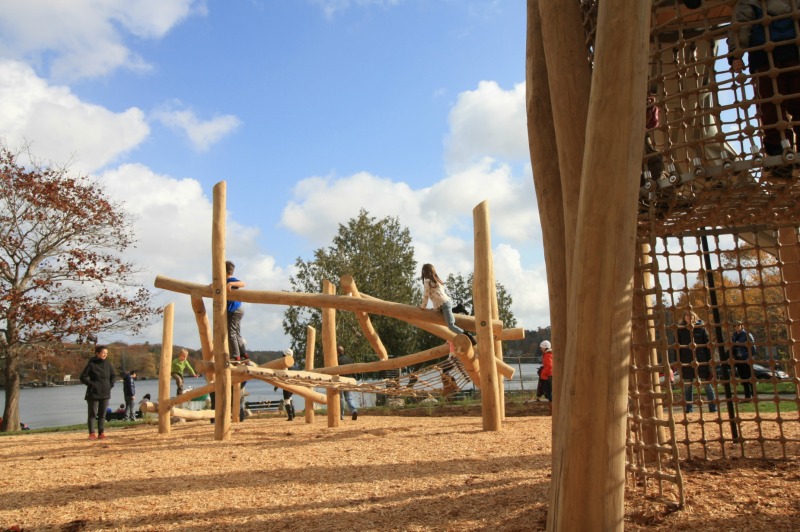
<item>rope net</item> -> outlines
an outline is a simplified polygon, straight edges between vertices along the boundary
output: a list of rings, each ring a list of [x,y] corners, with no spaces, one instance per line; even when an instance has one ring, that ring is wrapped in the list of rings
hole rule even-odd
[[[329,375],[303,371],[273,370],[263,368],[242,366],[239,372],[247,374],[254,378],[267,381],[273,384],[304,386],[319,388],[397,396],[418,397],[447,396],[452,395],[464,388],[471,382],[462,363],[456,357],[449,357],[442,361],[401,375],[399,370],[381,372],[389,376],[378,380],[362,381],[338,375]]]
[[[799,364],[796,340],[800,333],[800,257],[797,228],[800,220],[800,180],[796,154],[800,137],[800,9],[796,1],[778,2],[786,8],[780,13],[769,12],[765,2],[717,0],[652,0],[648,86],[641,88],[647,107],[638,211],[638,253],[633,310],[627,468],[635,483],[680,506],[684,501],[679,458],[747,457],[783,458],[800,454],[800,443],[786,435],[783,425],[800,421]],[[599,0],[581,0],[588,59],[592,63]],[[683,321],[687,310],[701,321],[687,325]]]

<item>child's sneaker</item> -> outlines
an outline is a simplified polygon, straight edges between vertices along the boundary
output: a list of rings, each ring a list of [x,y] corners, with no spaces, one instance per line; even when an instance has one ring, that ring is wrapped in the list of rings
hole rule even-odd
[[[89,435],[89,439],[91,440],[95,440],[97,439],[97,435],[94,433],[90,433]]]
[[[98,439],[106,439],[106,435],[104,433],[100,433],[98,437]]]

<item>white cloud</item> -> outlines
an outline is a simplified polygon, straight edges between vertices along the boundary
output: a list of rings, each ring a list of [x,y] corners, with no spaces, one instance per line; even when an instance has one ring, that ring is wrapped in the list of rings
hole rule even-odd
[[[148,65],[125,45],[124,38],[127,34],[143,39],[159,39],[177,24],[193,13],[205,13],[204,1],[200,0],[72,0],[8,0],[0,3],[0,54],[6,57],[29,60],[38,63],[56,79],[71,80],[104,75],[119,67],[140,70],[149,69]]]
[[[71,169],[82,172],[89,172],[103,167],[138,145],[148,136],[150,131],[141,110],[132,107],[120,113],[115,113],[103,107],[83,102],[67,87],[50,85],[35,74],[31,67],[15,61],[0,60],[0,136],[4,137],[9,146],[20,146],[27,141],[38,156],[60,164],[72,161]]]
[[[451,132],[445,142],[446,148],[446,161],[450,171],[455,171],[484,157],[489,157],[510,162],[529,159],[525,106],[525,83],[519,83],[512,90],[506,91],[493,81],[481,81],[476,90],[461,93],[450,114],[449,120]]]
[[[194,149],[200,152],[207,151],[211,145],[217,142],[238,128],[241,122],[238,118],[232,115],[217,116],[209,120],[200,121],[191,109],[173,109],[168,106],[153,113],[152,117],[172,129],[181,131],[186,134]]]
[[[351,8],[362,7],[392,7],[398,5],[401,0],[310,0],[312,4],[319,6],[327,18],[331,18],[339,12],[345,11]]]
[[[157,174],[143,165],[128,164],[102,174],[99,178],[110,197],[122,202],[134,221],[134,230],[138,241],[135,248],[126,253],[126,259],[146,268],[139,280],[144,286],[152,288],[157,275],[198,283],[210,283],[212,266],[211,245],[212,201],[203,191],[199,183],[192,179],[179,179]],[[257,242],[259,232],[258,228],[244,226],[229,218],[226,222],[227,228],[226,249],[229,256],[236,258],[237,268],[236,275],[249,284],[248,288],[281,290],[288,288],[288,272],[276,265],[275,259],[260,252]],[[251,346],[258,349],[276,349],[284,344],[281,322],[285,308],[265,305],[247,305],[243,330]],[[175,304],[175,318],[174,335],[176,344],[199,346],[199,339],[189,296],[156,290],[158,305]],[[141,335],[151,341],[160,341],[162,322],[155,322]],[[210,320],[212,311],[210,300],[206,300],[206,309]]]

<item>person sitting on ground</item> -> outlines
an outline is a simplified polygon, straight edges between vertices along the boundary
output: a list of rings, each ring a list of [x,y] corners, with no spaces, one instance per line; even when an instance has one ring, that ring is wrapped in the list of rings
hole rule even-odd
[[[188,369],[194,378],[198,376],[187,359],[188,357],[188,350],[182,348],[177,359],[173,360],[171,368],[171,374],[177,385],[177,395],[182,395],[184,388],[184,380],[183,376],[185,369]]]

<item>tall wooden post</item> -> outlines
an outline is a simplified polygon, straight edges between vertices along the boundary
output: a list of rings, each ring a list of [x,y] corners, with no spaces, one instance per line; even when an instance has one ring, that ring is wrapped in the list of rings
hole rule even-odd
[[[651,390],[657,394],[661,391],[660,384],[656,373],[648,370],[647,366],[656,364],[658,360],[656,348],[651,347],[655,339],[655,324],[652,319],[644,320],[640,319],[633,323],[632,335],[637,346],[633,352],[639,372],[636,376],[636,384],[639,391],[641,410],[641,416],[646,419],[662,419],[663,411],[662,403],[655,400],[654,396],[650,394]],[[655,267],[650,254],[650,244],[643,244],[640,248],[639,255],[643,272],[634,276],[634,289],[632,311],[633,316],[641,317],[654,310],[658,303],[654,295],[648,294],[654,287],[654,275],[645,266]],[[642,438],[645,443],[654,446],[665,442],[664,426],[648,423],[643,425],[643,431]],[[645,452],[645,462],[652,462],[658,458],[658,452],[647,448]],[[669,375],[665,374],[664,386],[671,386]]]
[[[493,280],[493,267],[491,263],[491,241],[488,202],[484,201],[473,209],[474,239],[474,277],[473,296],[475,311],[480,368],[483,430],[488,431],[496,431],[501,429],[501,411],[498,394],[498,376],[495,363],[494,344],[494,333],[492,329],[492,292],[495,288]]]
[[[223,180],[214,186],[213,203],[212,240],[212,281],[213,303],[213,347],[215,367],[215,440],[220,441],[230,439],[231,417],[231,375],[229,363],[229,348],[227,338],[227,300],[225,259],[226,237],[226,184]]]
[[[787,301],[787,317],[790,322],[790,336],[793,342],[788,345],[790,360],[794,360],[794,378],[800,377],[800,348],[798,344],[800,340],[800,245],[796,227],[783,227],[778,230],[779,248],[779,258],[782,264],[781,272],[785,283],[785,297]]]
[[[173,343],[174,311],[174,302],[164,306],[163,319],[161,361],[159,373],[158,400],[159,434],[169,434],[171,430],[170,409],[170,386]]]
[[[624,514],[625,448],[633,277],[635,250],[636,210],[644,133],[650,9],[650,3],[624,0],[605,0],[599,4],[592,83],[572,270],[568,283],[568,327],[563,386],[556,399],[563,402],[556,420],[560,435],[557,442],[561,447],[554,464],[548,530],[622,530]]]
[[[528,119],[528,132],[535,189],[543,237],[551,324],[552,344],[555,353],[553,382],[554,386],[553,396],[557,398],[560,389],[561,367],[566,344],[567,274],[566,243],[568,239],[566,231],[561,179],[558,152],[553,114],[540,18],[539,0],[528,0],[528,16],[526,70],[526,104]],[[556,424],[553,424],[554,437],[553,454],[557,452],[558,447],[555,443]],[[553,404],[553,417],[557,415],[559,403]]]
[[[322,341],[324,361],[326,367],[338,366],[336,330],[335,325],[336,313],[334,309],[330,308],[322,308]],[[326,392],[327,402],[327,413],[328,427],[338,427],[340,419],[340,396],[338,390],[329,388]],[[331,295],[335,294],[335,288],[333,284],[327,280],[323,280],[323,294]]]
[[[316,329],[311,326],[307,326],[306,356],[305,371],[314,371],[314,358],[316,335]],[[307,399],[305,401],[305,423],[313,423],[315,415],[314,410],[314,401]]]

